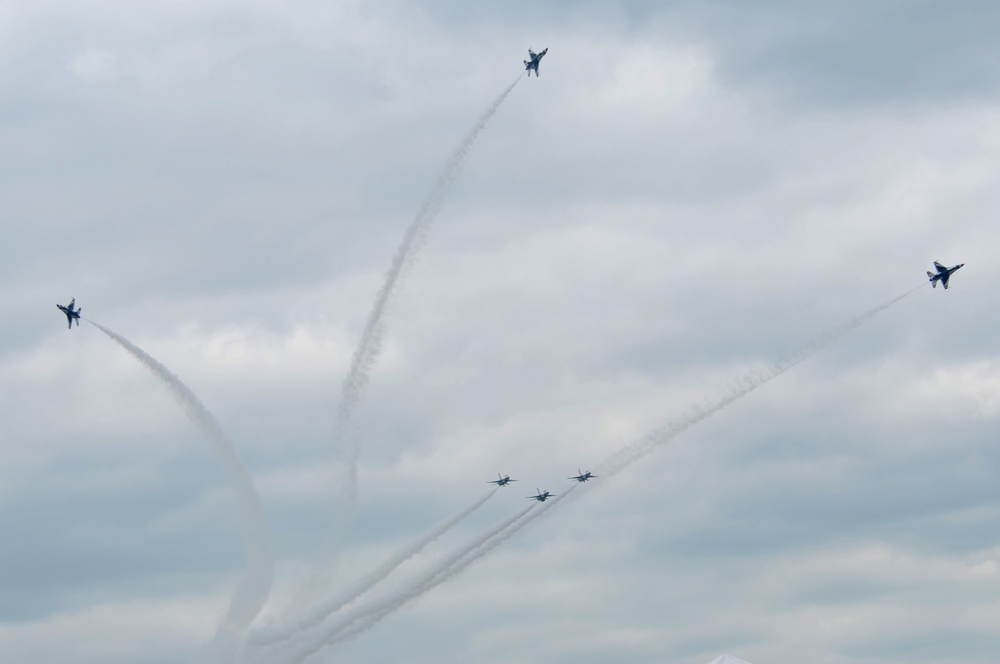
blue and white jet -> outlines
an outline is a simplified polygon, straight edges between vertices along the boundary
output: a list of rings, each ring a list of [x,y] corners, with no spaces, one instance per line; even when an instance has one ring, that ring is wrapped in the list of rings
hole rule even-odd
[[[927,275],[933,288],[936,288],[937,282],[940,281],[945,289],[949,289],[949,279],[952,273],[964,266],[964,264],[961,264],[948,268],[942,265],[938,262],[934,260],[934,266],[937,271],[936,275],[928,270]]]
[[[494,480],[487,483],[496,485],[499,487],[506,486],[508,483],[517,481],[518,480],[511,479],[509,475],[501,476],[498,472],[498,480]]]
[[[548,491],[542,492],[536,488],[536,495],[528,497],[526,498],[535,500],[539,502],[545,502],[549,498],[554,496],[557,494],[552,494]]]
[[[588,470],[585,474],[578,469],[578,475],[567,479],[575,480],[578,482],[585,482],[589,480],[599,476],[594,475]]]
[[[537,54],[530,49],[528,50],[529,58],[531,59],[523,61],[529,77],[530,77],[532,69],[535,73],[536,77],[538,77],[538,69],[541,58],[546,54],[548,49],[546,47],[544,50]]]
[[[68,322],[68,326],[71,330],[74,319],[79,327],[80,312],[82,312],[82,308],[74,309],[75,305],[75,298],[73,298],[67,307],[57,303],[57,308],[61,310],[67,317]]]

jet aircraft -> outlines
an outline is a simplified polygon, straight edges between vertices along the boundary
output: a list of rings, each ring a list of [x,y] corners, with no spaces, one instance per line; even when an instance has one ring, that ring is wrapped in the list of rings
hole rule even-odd
[[[74,319],[79,327],[80,312],[82,312],[82,308],[74,309],[75,305],[75,298],[73,298],[67,307],[57,303],[57,307],[67,316],[68,326],[71,330],[73,324]]]
[[[573,477],[567,478],[575,480],[579,482],[585,482],[592,478],[595,478],[599,476],[593,475],[589,470],[585,473],[581,472],[578,468],[578,475]]]
[[[501,476],[498,472],[498,480],[491,481],[487,483],[498,485],[496,486],[500,487],[505,486],[509,483],[518,480],[511,479],[509,475]]]
[[[546,54],[548,49],[546,47],[543,51],[537,54],[530,49],[528,51],[530,59],[523,61],[529,77],[533,69],[537,78],[538,74],[538,69],[541,58]]]
[[[526,497],[529,499],[533,499],[539,502],[545,502],[549,498],[557,494],[552,494],[548,491],[542,492],[536,488],[536,495],[534,496]]]
[[[963,263],[950,268],[945,267],[935,260],[934,265],[937,271],[936,275],[928,270],[927,275],[934,289],[939,280],[942,284],[945,290],[949,288],[949,279],[952,273],[965,265]]]

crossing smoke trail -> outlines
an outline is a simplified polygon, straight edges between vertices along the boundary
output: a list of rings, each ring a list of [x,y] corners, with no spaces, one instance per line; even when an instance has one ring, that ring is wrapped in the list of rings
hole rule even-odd
[[[381,600],[348,616],[337,624],[328,626],[323,633],[314,636],[312,643],[302,646],[287,661],[297,664],[324,648],[345,642],[360,635],[389,615],[430,590],[451,578],[507,539],[519,529],[520,524],[533,519],[532,510],[539,511],[533,503],[497,525],[427,571],[423,577],[397,593]]]
[[[856,316],[827,333],[820,335],[770,366],[742,377],[724,394],[708,404],[693,408],[687,416],[656,429],[614,454],[597,468],[599,473],[606,476],[616,474],[652,451],[766,383],[778,377],[890,307],[924,287],[920,286]],[[301,657],[292,661],[298,662],[324,647],[336,645],[359,635],[392,613],[460,572],[487,554],[565,499],[571,499],[574,490],[581,485],[575,484],[563,493],[540,505],[529,515],[527,510],[515,515],[437,566],[422,579],[395,596],[358,613],[329,631],[320,642],[315,642],[301,652]]]
[[[525,527],[539,518],[563,499],[567,498],[579,485],[572,485],[563,494],[555,496],[545,503],[530,506],[512,517],[453,556],[426,575],[424,579],[394,598],[364,612],[353,619],[353,624],[348,624],[329,637],[324,645],[330,646],[346,642],[360,635],[374,626],[384,618],[400,609],[423,594],[452,578],[508,540]]]
[[[228,612],[219,626],[209,648],[215,661],[232,659],[235,641],[246,629],[257,615],[269,596],[272,582],[273,566],[265,517],[257,494],[247,470],[236,454],[232,443],[211,414],[192,391],[174,374],[161,363],[120,335],[92,321],[87,320],[122,347],[155,375],[165,386],[170,394],[211,445],[221,462],[240,511],[241,535],[247,567],[246,575],[233,594]]]
[[[463,169],[466,159],[475,141],[499,107],[520,80],[520,75],[490,105],[449,158],[444,168],[405,234],[399,246],[367,320],[360,340],[353,354],[349,371],[342,385],[341,399],[336,415],[334,434],[335,443],[339,445],[346,435],[346,427],[368,381],[369,373],[376,361],[381,348],[385,310],[405,269],[410,266],[426,238],[430,225],[441,210],[452,185]],[[356,440],[349,443],[347,456],[348,474],[345,489],[352,511],[357,499],[357,467],[361,448]]]
[[[290,639],[300,632],[307,630],[319,624],[329,616],[355,601],[385,579],[393,572],[483,505],[497,492],[496,488],[477,501],[438,525],[408,547],[400,551],[353,588],[314,610],[312,615],[305,617],[292,626],[276,634],[261,633],[251,638],[251,645],[269,645]]]

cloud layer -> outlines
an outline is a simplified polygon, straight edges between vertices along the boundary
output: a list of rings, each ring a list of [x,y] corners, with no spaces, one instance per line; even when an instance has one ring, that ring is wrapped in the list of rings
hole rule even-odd
[[[0,188],[4,197],[0,300],[7,324],[0,345],[0,414],[5,455],[0,468],[0,660],[169,663],[193,659],[212,635],[244,570],[238,511],[217,462],[159,385],[91,327],[68,330],[53,304],[70,299],[160,360],[206,400],[254,481],[272,530],[277,586],[256,626],[280,625],[312,569],[326,563],[350,448],[330,449],[340,387],[393,253],[455,146],[520,68],[527,48],[550,48],[537,79],[520,81],[480,137],[386,317],[382,353],[351,419],[360,443],[358,508],[331,588],[313,588],[316,600],[347,590],[478,497],[498,471],[518,479],[388,576],[369,606],[421,583],[422,575],[521,510],[535,487],[563,494],[577,468],[590,469],[650,431],[680,418],[858,313],[922,284],[931,261],[966,264],[946,293],[926,287],[613,477],[603,477],[368,631],[320,655],[338,661],[528,661],[704,664],[725,651],[754,663],[993,662],[1000,563],[996,433],[1000,394],[996,354],[1000,137],[996,79],[998,13],[984,2],[945,7],[924,3],[699,3],[537,3],[525,13],[452,3],[210,3],[13,3],[0,8]]]

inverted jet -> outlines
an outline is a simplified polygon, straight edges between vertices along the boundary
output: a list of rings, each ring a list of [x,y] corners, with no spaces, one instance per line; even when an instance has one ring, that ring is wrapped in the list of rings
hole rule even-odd
[[[595,478],[599,476],[594,475],[588,470],[585,474],[578,469],[578,475],[567,479],[575,480],[578,482],[585,482],[592,478]]]
[[[505,486],[509,483],[518,480],[511,479],[509,475],[501,476],[498,472],[498,480],[487,482],[490,484],[494,484],[500,487]]]
[[[945,289],[948,289],[949,285],[949,279],[952,273],[964,266],[964,264],[959,264],[950,268],[945,267],[935,260],[934,265],[937,271],[936,275],[928,270],[927,275],[933,288],[936,288],[937,282],[940,281]]]
[[[529,58],[531,59],[523,61],[529,77],[533,69],[537,78],[538,74],[538,69],[541,58],[546,54],[548,49],[546,47],[544,50],[537,54],[530,49],[528,50]]]
[[[75,298],[73,298],[67,307],[57,303],[57,307],[67,316],[68,326],[71,330],[73,324],[74,319],[79,327],[79,318],[83,308],[75,309]]]
[[[549,498],[557,494],[552,494],[548,491],[542,492],[536,488],[536,495],[534,496],[526,497],[529,499],[533,499],[539,502],[545,502]]]

